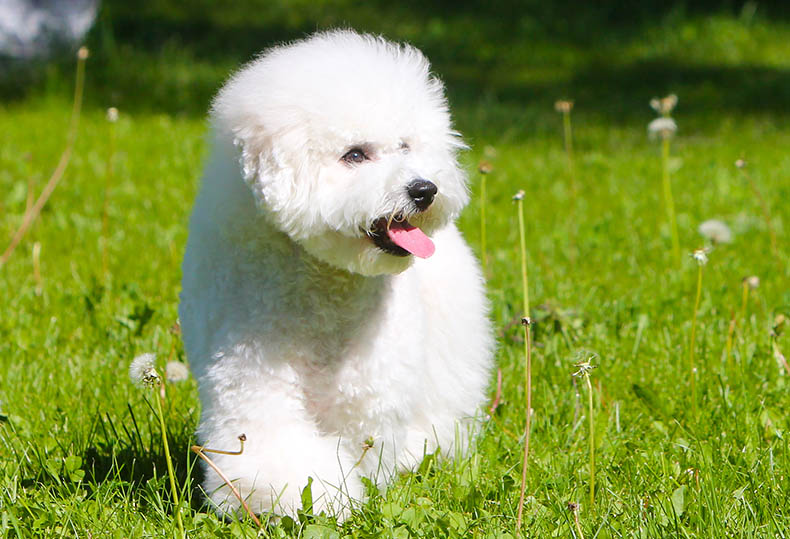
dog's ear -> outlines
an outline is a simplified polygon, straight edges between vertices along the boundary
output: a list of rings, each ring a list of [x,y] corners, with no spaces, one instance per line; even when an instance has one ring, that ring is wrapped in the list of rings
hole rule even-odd
[[[283,115],[266,99],[265,80],[261,78],[259,60],[235,75],[220,91],[212,103],[211,118],[218,145],[228,146],[232,143],[238,156],[241,175],[254,194],[257,203],[275,213],[280,212],[288,201],[296,197],[298,191],[295,166],[292,162],[295,155],[300,155],[299,149],[305,142],[290,132],[287,115]]]
[[[255,133],[244,133],[237,131],[233,139],[233,143],[237,150],[242,177],[253,192],[258,204],[265,207],[277,215],[289,201],[297,197],[298,193],[295,171],[292,164],[288,162],[287,153],[282,151],[275,137],[269,136],[262,129]]]
[[[253,194],[256,204],[275,225],[294,239],[308,235],[308,228],[315,219],[305,217],[303,213],[311,211],[309,200],[313,179],[318,177],[317,163],[307,158],[309,154],[306,134],[299,131],[280,129],[276,135],[270,134],[261,123],[252,123],[253,118],[247,118],[247,125],[230,126],[217,123],[215,118],[215,143],[233,153],[238,160],[240,175]]]
[[[233,144],[238,152],[240,169],[243,177],[247,183],[251,186],[262,177],[279,174],[277,173],[286,167],[275,148],[273,137],[266,136],[262,128],[258,133],[250,133],[246,130],[236,130],[232,135]]]

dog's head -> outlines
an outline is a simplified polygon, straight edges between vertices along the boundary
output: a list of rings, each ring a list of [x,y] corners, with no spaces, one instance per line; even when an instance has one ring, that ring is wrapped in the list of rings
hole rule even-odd
[[[230,137],[239,148],[242,173],[267,219],[312,255],[335,266],[367,275],[400,272],[416,257],[429,257],[434,251],[431,234],[455,218],[468,199],[465,176],[457,164],[456,154],[464,144],[453,130],[441,82],[430,74],[428,60],[416,49],[348,31],[334,31],[270,50],[237,73],[222,89],[213,104],[213,122],[219,137]]]

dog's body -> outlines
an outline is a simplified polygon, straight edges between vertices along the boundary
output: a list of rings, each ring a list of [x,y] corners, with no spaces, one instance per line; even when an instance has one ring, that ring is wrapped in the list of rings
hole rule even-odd
[[[236,449],[242,432],[247,438],[242,456],[212,455],[221,469],[237,485],[254,511],[293,514],[300,504],[300,490],[311,476],[315,509],[339,513],[364,495],[360,476],[370,476],[382,483],[400,468],[408,468],[439,447],[444,454],[465,443],[484,398],[493,347],[482,279],[475,260],[452,221],[467,200],[465,178],[455,162],[460,141],[451,130],[441,85],[429,75],[427,62],[417,50],[345,31],[326,33],[269,52],[240,72],[220,92],[213,109],[215,143],[191,221],[179,313],[189,360],[199,384],[203,410],[198,433],[201,443],[227,450]],[[210,469],[203,486],[220,511],[235,511],[239,504]]]

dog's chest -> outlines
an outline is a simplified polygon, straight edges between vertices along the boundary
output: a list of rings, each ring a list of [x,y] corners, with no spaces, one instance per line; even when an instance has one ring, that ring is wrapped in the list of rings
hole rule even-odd
[[[420,318],[419,313],[403,312],[405,306],[391,301],[381,308],[370,312],[351,326],[337,327],[335,332],[326,335],[312,346],[306,361],[300,362],[298,368],[305,407],[315,420],[322,431],[347,437],[393,437],[401,426],[410,420],[415,401],[423,391],[421,371],[424,367],[423,344],[419,334],[404,334],[403,317]]]

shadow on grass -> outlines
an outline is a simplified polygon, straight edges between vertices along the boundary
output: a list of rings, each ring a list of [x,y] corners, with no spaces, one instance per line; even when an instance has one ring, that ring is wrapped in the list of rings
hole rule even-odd
[[[88,445],[82,458],[86,486],[121,482],[129,485],[137,498],[144,501],[145,484],[154,479],[166,481],[167,473],[167,464],[158,428],[154,423],[155,412],[151,409],[143,429],[150,431],[150,436],[142,436],[140,432],[141,420],[130,405],[127,416],[117,423],[108,416],[95,418],[101,432],[100,439]],[[190,429],[173,429],[171,424],[168,439],[177,485],[181,486],[188,485],[190,504],[193,510],[205,510],[205,498],[200,485],[204,478],[204,472],[197,456],[189,449],[193,442]],[[157,491],[167,499],[171,499],[169,484],[163,482],[165,486]]]
[[[190,10],[167,0],[154,1],[154,8],[134,10],[115,0],[108,0],[88,40],[93,55],[88,65],[87,103],[100,108],[116,106],[126,111],[204,117],[212,97],[230,73],[270,44],[300,38],[316,29],[349,25],[409,41],[424,50],[445,82],[453,108],[472,110],[472,116],[459,122],[461,129],[473,128],[480,135],[496,134],[519,123],[540,130],[542,120],[555,124],[553,102],[559,98],[575,98],[581,112],[606,118],[607,123],[650,119],[647,103],[651,97],[673,92],[680,94],[683,114],[768,114],[785,117],[790,113],[790,70],[756,65],[724,65],[692,63],[671,57],[651,56],[650,60],[618,62],[618,52],[659,25],[680,26],[690,11],[681,4],[649,3],[625,14],[612,2],[593,8],[571,1],[542,7],[504,0],[500,12],[484,2],[471,1],[449,8],[446,2],[424,4],[412,0],[396,5],[373,2],[351,10],[340,0],[325,0],[300,11],[284,0],[267,3],[245,0],[231,12],[207,6]],[[36,71],[23,83],[6,80],[0,94],[6,101],[54,91],[70,93],[73,63],[70,56]],[[694,12],[722,13],[722,6],[703,1]],[[747,8],[733,4],[730,16]],[[769,8],[784,16],[781,4]]]
[[[648,106],[649,98],[675,93],[681,96],[680,113],[709,115],[718,113],[743,114],[768,114],[785,117],[790,113],[790,70],[778,69],[747,65],[737,66],[684,65],[670,60],[657,60],[618,67],[596,65],[577,71],[565,80],[542,83],[521,82],[513,79],[503,79],[484,89],[474,77],[460,76],[446,79],[452,95],[462,106],[471,106],[488,92],[492,100],[516,115],[520,109],[537,105],[552,113],[554,100],[567,97],[574,99],[582,110],[592,114],[606,116],[609,123],[637,120],[648,120],[653,115]]]

